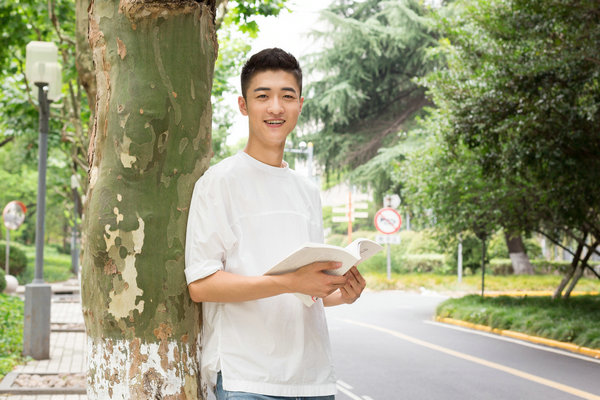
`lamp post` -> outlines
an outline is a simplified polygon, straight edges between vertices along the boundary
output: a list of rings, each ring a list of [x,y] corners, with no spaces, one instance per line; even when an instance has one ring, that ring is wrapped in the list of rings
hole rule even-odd
[[[285,152],[300,154],[307,154],[307,174],[309,179],[313,179],[313,173],[312,169],[313,165],[313,143],[311,142],[307,143],[303,141],[299,143],[299,149],[288,147],[289,142],[286,142]]]
[[[23,354],[38,360],[49,359],[51,287],[43,281],[43,262],[45,227],[46,175],[48,139],[49,111],[50,102],[59,99],[61,90],[61,68],[58,62],[58,49],[53,43],[34,41],[26,45],[26,75],[28,80],[34,83],[38,90],[39,115],[38,186],[36,212],[36,235],[35,242],[36,248],[34,281],[25,287],[25,304],[23,346]]]

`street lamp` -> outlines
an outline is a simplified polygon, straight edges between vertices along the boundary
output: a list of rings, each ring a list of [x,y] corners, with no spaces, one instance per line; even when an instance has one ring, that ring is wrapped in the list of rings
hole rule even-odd
[[[26,78],[38,87],[39,118],[38,181],[38,186],[36,212],[36,240],[35,273],[33,282],[27,285],[25,289],[25,305],[23,347],[23,354],[38,360],[49,358],[50,316],[51,298],[51,287],[43,281],[43,262],[45,227],[45,213],[46,179],[49,114],[49,106],[51,102],[60,98],[61,88],[61,67],[58,63],[58,49],[53,43],[34,41],[26,45]]]
[[[307,174],[310,179],[313,179],[313,173],[312,169],[313,165],[313,143],[311,142],[307,143],[303,141],[298,144],[299,149],[291,148],[291,142],[286,142],[285,152],[300,154],[307,154]]]

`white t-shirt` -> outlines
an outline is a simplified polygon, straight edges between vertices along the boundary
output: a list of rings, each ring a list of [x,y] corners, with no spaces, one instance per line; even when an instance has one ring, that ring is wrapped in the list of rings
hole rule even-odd
[[[187,228],[185,273],[188,284],[222,270],[245,276],[260,276],[289,253],[308,241],[323,242],[321,206],[318,188],[286,166],[281,168],[273,167],[256,160],[243,151],[210,168],[196,183],[191,203]],[[336,394],[335,380],[328,332],[322,300],[308,308],[292,293],[258,300],[235,303],[203,303],[202,360],[201,372],[203,382],[214,388],[217,372],[222,371],[224,390],[249,392],[277,396],[320,396]]]

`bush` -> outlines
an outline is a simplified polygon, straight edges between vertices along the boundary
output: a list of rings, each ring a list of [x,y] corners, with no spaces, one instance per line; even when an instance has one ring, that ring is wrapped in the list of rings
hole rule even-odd
[[[462,241],[462,250],[463,270],[470,269],[472,274],[475,274],[477,270],[481,267],[482,253],[482,242],[474,235],[470,233],[464,235]],[[453,245],[446,254],[447,262],[451,272],[456,272],[458,267],[458,245]],[[486,263],[488,262],[489,258],[486,253]]]
[[[404,259],[406,272],[413,273],[431,272],[445,274],[450,272],[450,268],[447,267],[445,263],[445,256],[441,254],[409,254]]]
[[[4,291],[6,288],[7,283],[6,281],[4,269],[3,269],[1,270],[0,271],[0,293],[4,292]]]
[[[9,266],[9,271],[11,275],[16,276],[21,275],[27,266],[27,259],[26,255],[21,246],[16,243],[12,242],[10,243]],[[0,265],[3,271],[5,271],[6,265],[5,266],[6,254],[6,242],[0,242]]]
[[[413,255],[422,254],[439,254],[444,253],[438,242],[433,238],[433,234],[430,230],[426,229],[418,232],[412,232],[411,239],[408,244],[406,252]]]
[[[20,355],[22,349],[23,329],[24,307],[22,300],[15,296],[11,296],[4,294],[0,294],[0,378],[12,370],[14,366],[18,364],[22,360]]]
[[[543,259],[533,259],[535,260],[530,260],[536,275],[562,275],[567,271],[571,263],[567,261],[551,261]],[[513,274],[513,270],[511,260],[507,258],[503,258],[499,259],[492,259],[490,262],[490,273],[494,275],[509,275]]]

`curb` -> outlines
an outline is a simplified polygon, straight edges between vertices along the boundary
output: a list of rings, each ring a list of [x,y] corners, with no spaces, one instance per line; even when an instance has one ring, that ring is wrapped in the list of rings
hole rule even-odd
[[[588,356],[596,359],[600,359],[600,349],[593,349],[566,342],[561,342],[556,340],[533,336],[514,331],[498,329],[483,325],[476,324],[460,320],[449,318],[439,317],[435,317],[435,321],[439,322],[459,326],[470,329],[488,332],[504,336],[529,342],[553,347]]]

